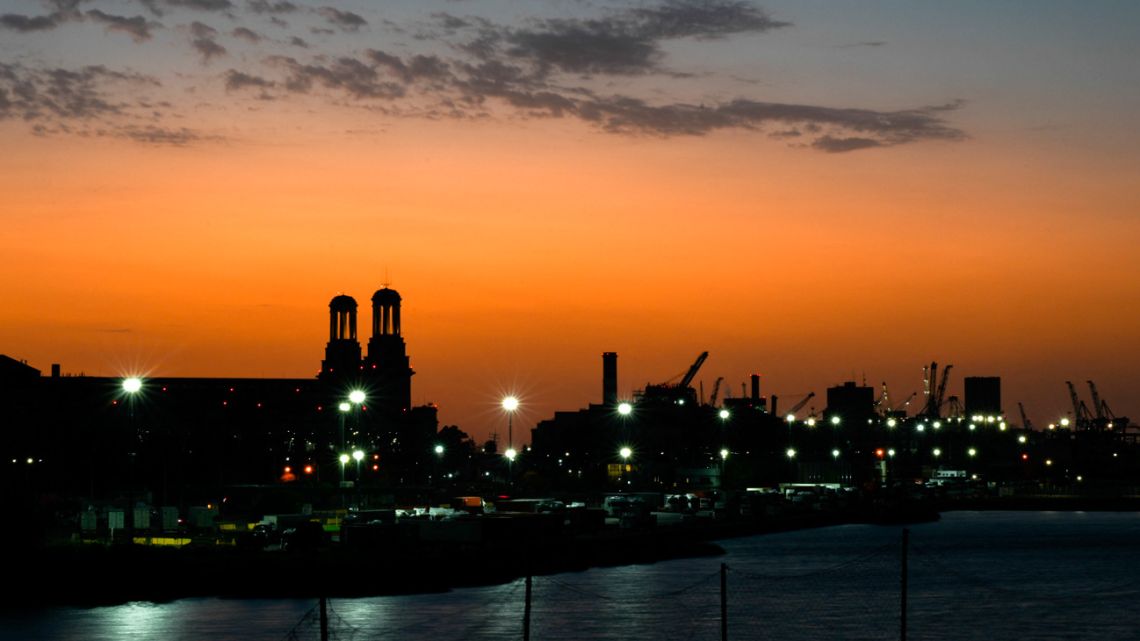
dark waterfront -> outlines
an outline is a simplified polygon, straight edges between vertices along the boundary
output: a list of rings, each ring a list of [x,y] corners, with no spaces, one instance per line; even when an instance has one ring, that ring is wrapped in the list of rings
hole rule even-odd
[[[534,577],[532,639],[719,639],[719,564],[728,564],[729,639],[899,639],[900,526],[847,525],[720,541],[726,555]],[[1140,514],[1133,512],[950,512],[937,522],[910,527],[908,639],[1135,639],[1140,617],[1133,605],[1140,592],[1140,550],[1134,543],[1140,531]],[[4,614],[1,638],[112,641],[152,639],[225,641],[237,640],[319,639],[313,600],[184,599],[167,603],[132,603],[115,607],[38,609]],[[523,581],[435,594],[332,600],[333,639],[521,639]]]

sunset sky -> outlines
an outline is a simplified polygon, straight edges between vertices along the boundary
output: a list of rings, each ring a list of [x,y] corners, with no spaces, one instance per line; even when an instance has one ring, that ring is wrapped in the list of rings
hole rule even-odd
[[[328,301],[343,292],[360,301],[365,341],[370,294],[387,282],[404,296],[403,327],[414,370],[413,403],[438,403],[442,424],[456,424],[478,438],[507,429],[497,399],[511,391],[523,400],[516,432],[554,413],[601,401],[601,352],[617,351],[621,395],[681,373],[705,349],[710,356],[699,376],[707,392],[721,375],[735,396],[753,371],[786,406],[806,394],[848,380],[887,383],[898,402],[921,388],[924,363],[955,364],[948,393],[960,395],[962,375],[1001,375],[1006,413],[1015,417],[1019,400],[1039,426],[1069,410],[1066,379],[1089,401],[1085,379],[1094,379],[1115,413],[1140,418],[1140,2],[817,2],[520,0],[516,1],[209,0],[0,0],[0,298],[0,352],[42,369],[99,375],[314,377],[328,336]]]

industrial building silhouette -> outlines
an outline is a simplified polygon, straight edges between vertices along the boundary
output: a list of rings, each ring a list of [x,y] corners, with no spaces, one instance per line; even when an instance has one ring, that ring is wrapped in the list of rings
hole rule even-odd
[[[372,295],[372,331],[363,357],[356,333],[357,305],[352,297],[338,294],[329,304],[329,339],[319,373],[315,378],[287,379],[154,377],[142,380],[141,389],[133,393],[124,390],[123,376],[62,375],[60,366],[53,363],[50,377],[24,362],[0,355],[0,415],[6,428],[0,446],[6,465],[8,486],[95,500],[108,499],[127,488],[143,491],[154,504],[177,504],[219,494],[219,488],[293,480],[329,483],[340,480],[395,484],[422,481],[438,425],[435,405],[411,407],[412,370],[401,330],[401,296],[386,286]],[[344,466],[339,455],[359,448],[367,457]],[[348,402],[352,391],[364,392],[362,403]]]

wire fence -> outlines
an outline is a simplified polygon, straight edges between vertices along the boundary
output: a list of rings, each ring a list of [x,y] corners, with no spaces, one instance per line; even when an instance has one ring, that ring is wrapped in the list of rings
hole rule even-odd
[[[1140,596],[1140,577],[1128,571],[1100,581],[1094,577],[1074,583],[1073,577],[1051,577],[1048,568],[1009,570],[1017,565],[985,564],[967,550],[909,544],[904,530],[903,540],[828,558],[829,562],[790,571],[768,573],[752,567],[696,562],[686,566],[707,568],[683,577],[648,574],[644,569],[610,568],[604,571],[534,577],[500,585],[436,594],[329,602],[327,609],[328,639],[429,639],[433,641],[497,639],[552,640],[595,639],[712,640],[743,639],[879,640],[896,639],[1135,639],[1140,619],[1134,606]],[[321,639],[319,609],[315,607],[284,637],[289,640]]]

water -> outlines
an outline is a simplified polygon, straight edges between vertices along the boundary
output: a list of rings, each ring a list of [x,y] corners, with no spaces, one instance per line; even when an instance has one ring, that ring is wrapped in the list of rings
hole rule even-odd
[[[680,560],[534,578],[532,639],[720,639],[720,562],[726,563],[730,639],[899,639],[900,527],[850,525],[723,541],[725,557]],[[916,640],[1071,639],[1140,639],[1140,513],[963,512],[946,514],[940,522],[912,526],[909,561],[908,638]],[[0,617],[0,639],[227,641],[319,638],[314,601],[187,599],[163,604],[135,603],[115,607],[42,609]],[[332,600],[333,639],[520,639],[524,589],[522,580],[510,584],[458,590],[443,594]]]

